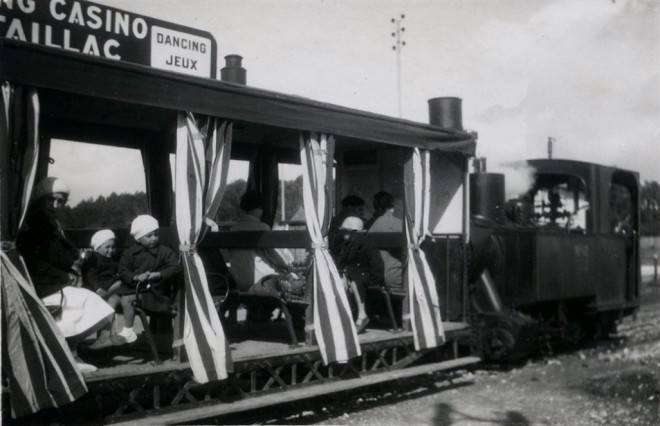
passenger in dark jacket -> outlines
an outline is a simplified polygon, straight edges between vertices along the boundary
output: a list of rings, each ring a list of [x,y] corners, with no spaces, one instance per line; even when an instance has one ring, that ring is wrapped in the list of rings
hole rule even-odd
[[[332,245],[334,242],[339,241],[336,237],[342,224],[347,217],[352,216],[363,219],[365,202],[360,196],[350,195],[343,198],[341,202],[342,209],[336,216],[332,218],[328,228],[328,240],[330,244],[330,250],[333,251],[334,249]]]
[[[363,229],[363,222],[360,218],[349,216],[344,220],[335,237],[332,254],[339,271],[346,280],[354,295],[358,311],[356,327],[358,333],[363,332],[369,321],[365,308],[366,286],[378,286],[383,284],[383,273],[384,269],[381,256],[378,249],[366,235]]]
[[[122,296],[122,306],[126,307],[134,301],[137,284],[143,284],[143,288],[147,287],[151,290],[141,296],[142,306],[149,310],[156,311],[169,311],[172,279],[179,271],[179,260],[177,254],[169,248],[160,244],[158,235],[159,225],[156,219],[148,215],[139,215],[133,222],[131,228],[131,234],[137,243],[124,251],[119,264],[119,274],[124,284],[119,291]],[[133,330],[134,316],[125,315],[125,328],[118,333],[129,341],[134,341],[137,337]]]
[[[41,298],[57,293],[66,286],[77,286],[80,282],[79,271],[77,271],[75,265],[78,260],[78,251],[74,244],[66,238],[57,221],[49,217],[42,210],[34,208],[30,210],[19,234],[17,244],[20,252],[24,258],[37,294]]]
[[[82,264],[83,286],[93,291],[105,300],[111,306],[115,308],[119,305],[121,298],[117,292],[123,285],[118,273],[119,264],[115,256],[116,252],[115,248],[116,242],[115,234],[110,229],[104,229],[94,234],[91,240],[91,245],[94,250],[88,259]]]

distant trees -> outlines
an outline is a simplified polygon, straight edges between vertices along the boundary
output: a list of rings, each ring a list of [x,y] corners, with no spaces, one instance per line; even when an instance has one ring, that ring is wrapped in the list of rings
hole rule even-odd
[[[285,200],[284,204],[285,210],[285,220],[290,220],[303,205],[303,191],[302,189],[303,181],[302,175],[293,180],[284,182],[284,194]],[[282,202],[278,198],[278,204],[276,218],[276,222],[282,219]]]
[[[67,207],[62,218],[62,223],[64,228],[123,228],[129,227],[133,219],[138,215],[148,213],[148,204],[147,197],[145,192],[127,193],[117,194],[113,192],[110,196],[100,196],[94,200],[91,198],[82,201],[74,207]]]
[[[227,185],[218,211],[214,219],[216,222],[235,221],[239,216],[241,212],[240,207],[240,198],[245,192],[247,185],[246,181],[242,179],[231,182]]]
[[[113,193],[108,196],[100,196],[95,199],[91,198],[82,201],[74,207],[67,207],[63,213],[62,222],[64,228],[75,228],[79,229],[92,228],[128,228],[135,217],[141,214],[148,214],[148,200],[145,192],[137,192],[132,194],[128,193],[117,194]],[[221,205],[214,219],[217,222],[235,221],[241,213],[240,206],[240,198],[245,192],[247,185],[246,181],[241,179],[229,183],[225,189]],[[302,205],[302,175],[291,181],[285,181],[285,201],[286,217],[289,221]],[[281,201],[278,205],[277,221],[281,218]]]
[[[642,235],[660,235],[660,184],[655,181],[645,181],[641,187],[641,203],[640,207],[641,223],[641,231]]]

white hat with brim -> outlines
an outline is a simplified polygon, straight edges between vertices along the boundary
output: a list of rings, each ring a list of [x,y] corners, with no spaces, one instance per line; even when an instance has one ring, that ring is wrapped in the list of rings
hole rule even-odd
[[[364,229],[364,225],[363,221],[359,218],[354,216],[349,216],[343,221],[339,229],[343,229],[357,231],[361,231]]]
[[[92,236],[91,241],[91,245],[94,250],[97,250],[101,245],[107,241],[113,239],[117,239],[113,231],[108,229],[104,229],[97,232]]]
[[[51,195],[57,193],[63,193],[68,195],[70,192],[69,188],[67,184],[64,180],[54,177],[47,177],[39,182],[34,188],[32,194],[32,199],[37,200],[47,195]]]
[[[135,218],[132,223],[130,232],[133,237],[136,241],[148,234],[158,229],[159,227],[158,221],[153,217],[149,215],[140,215]]]

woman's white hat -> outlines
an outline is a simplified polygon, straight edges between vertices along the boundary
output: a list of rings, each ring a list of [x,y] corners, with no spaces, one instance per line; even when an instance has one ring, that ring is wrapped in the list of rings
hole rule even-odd
[[[113,231],[108,229],[104,229],[97,232],[92,236],[91,241],[91,245],[94,250],[97,250],[102,244],[111,239],[117,239]]]
[[[349,216],[343,221],[340,227],[340,229],[344,229],[357,231],[361,231],[364,229],[364,225],[363,221],[359,218],[354,216]]]
[[[132,223],[130,232],[134,239],[138,240],[147,234],[158,229],[159,227],[158,221],[153,217],[149,215],[139,215],[134,219]]]
[[[64,180],[54,177],[46,177],[37,184],[34,188],[32,194],[32,199],[36,200],[44,196],[53,194],[58,193],[63,193],[68,195],[70,192],[69,188],[67,184]]]

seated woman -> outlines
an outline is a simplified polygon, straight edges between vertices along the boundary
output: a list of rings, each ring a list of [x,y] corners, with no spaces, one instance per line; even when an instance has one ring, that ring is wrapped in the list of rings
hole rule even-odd
[[[110,338],[114,313],[114,309],[95,293],[80,287],[81,281],[77,247],[65,237],[57,217],[63,209],[68,199],[69,189],[65,182],[56,178],[50,177],[43,180],[34,188],[30,207],[17,241],[18,249],[24,258],[37,294],[47,306],[61,306],[55,317],[55,321],[68,343],[81,372],[95,371],[97,367],[83,362],[78,356],[76,350],[78,344],[93,333],[99,331],[99,338],[91,345],[95,347],[125,343],[122,339],[114,341]]]
[[[366,286],[381,286],[384,278],[384,266],[378,250],[366,236],[363,222],[359,217],[349,216],[344,220],[335,236],[331,245],[333,249],[332,255],[339,271],[351,289],[354,296],[358,311],[356,327],[358,333],[364,332],[369,321],[365,308]]]
[[[394,215],[399,203],[399,199],[394,199],[390,193],[382,191],[375,194],[373,202],[374,210],[374,215],[370,221],[368,232],[403,232],[403,221]],[[380,254],[384,265],[384,282],[390,288],[402,288],[403,258],[404,254],[402,249],[390,249],[388,250],[380,250]]]
[[[289,270],[294,258],[288,250],[267,248],[252,248],[250,249],[234,249],[228,250],[228,260],[230,264],[230,270],[239,291],[253,294],[280,297],[284,289],[281,282],[296,280],[297,276]],[[240,206],[243,214],[232,227],[230,231],[270,231],[271,229],[269,225],[261,221],[263,213],[260,194],[253,191],[248,191],[241,197]]]

